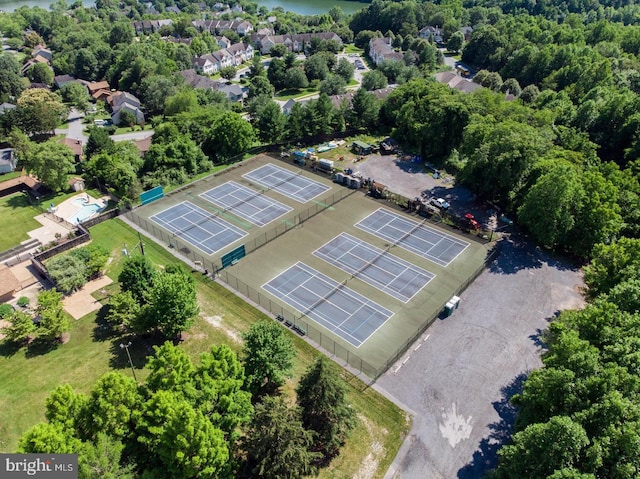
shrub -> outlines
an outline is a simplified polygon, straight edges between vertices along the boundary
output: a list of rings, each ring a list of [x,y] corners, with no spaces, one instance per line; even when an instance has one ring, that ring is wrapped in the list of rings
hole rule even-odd
[[[24,308],[28,306],[30,302],[29,298],[25,296],[21,296],[17,301],[17,305]]]
[[[14,309],[10,304],[4,303],[0,305],[0,319],[4,319],[9,317],[10,316],[14,313]]]

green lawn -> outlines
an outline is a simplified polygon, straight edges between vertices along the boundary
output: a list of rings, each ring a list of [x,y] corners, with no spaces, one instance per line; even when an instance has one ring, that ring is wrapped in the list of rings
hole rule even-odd
[[[343,52],[348,54],[351,53],[359,53],[361,54],[365,51],[362,49],[357,47],[353,44],[346,44]]]
[[[18,170],[9,173],[5,173],[0,175],[0,182],[7,181],[21,176],[22,172],[19,168]]]
[[[40,213],[40,210],[30,205],[25,194],[20,192],[0,199],[0,224],[5,226],[3,234],[0,237],[0,251],[4,251],[17,245],[30,238],[26,233],[42,226],[33,218]]]
[[[147,124],[146,124],[142,127],[138,125],[137,125],[133,127],[118,127],[114,133],[114,135],[118,135],[127,133],[143,131],[147,131],[153,129],[153,126],[149,123]]]
[[[109,370],[117,369],[126,374],[131,374],[127,361],[119,345],[123,340],[134,342],[130,349],[138,380],[143,380],[147,373],[143,367],[149,341],[145,345],[137,338],[124,338],[112,335],[96,325],[101,323],[100,314],[92,313],[73,323],[70,342],[44,355],[27,357],[24,350],[12,351],[5,345],[0,345],[0,451],[15,451],[19,437],[27,428],[44,419],[44,401],[50,391],[58,384],[69,383],[78,391],[88,391],[97,378]],[[373,461],[379,464],[376,474],[368,477],[383,478],[410,427],[409,420],[402,411],[355,377],[336,366],[336,370],[347,380],[349,398],[357,411],[360,420],[339,457],[318,475],[321,479],[354,477],[362,465]],[[194,360],[215,344],[225,343],[238,353],[241,349],[240,334],[254,322],[267,316],[222,286],[199,273],[194,272],[201,312],[182,346]],[[121,270],[124,258],[122,250],[125,243],[132,254],[137,254],[138,234],[117,218],[97,225],[90,230],[94,241],[107,249],[112,257],[106,269],[107,275],[115,280]],[[291,334],[298,354],[294,375],[285,388],[285,393],[292,394],[298,379],[320,353],[299,337]],[[143,237],[145,253],[155,264],[164,265],[178,260],[162,247]],[[117,284],[98,292],[93,296],[104,302],[117,288]]]
[[[289,90],[283,90],[279,92],[275,95],[275,99],[280,100],[288,100],[292,98],[299,98],[314,94],[318,92],[318,90],[314,88],[308,88],[304,89],[297,90],[299,89]]]

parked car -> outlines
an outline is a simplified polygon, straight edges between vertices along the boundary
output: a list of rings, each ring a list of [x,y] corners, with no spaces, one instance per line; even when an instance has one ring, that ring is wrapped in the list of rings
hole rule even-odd
[[[430,204],[445,210],[449,208],[451,206],[450,205],[445,199],[441,198],[431,198],[430,200]]]

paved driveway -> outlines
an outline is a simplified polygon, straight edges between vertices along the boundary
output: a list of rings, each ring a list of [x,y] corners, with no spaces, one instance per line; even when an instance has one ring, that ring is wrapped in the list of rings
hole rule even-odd
[[[481,478],[495,463],[498,445],[509,433],[515,415],[506,400],[520,389],[525,373],[541,366],[539,333],[558,310],[581,307],[584,303],[579,293],[582,283],[580,272],[562,262],[556,261],[529,244],[513,238],[503,240],[501,254],[462,295],[460,307],[450,318],[436,321],[416,344],[376,384],[390,393],[414,412],[414,424],[409,436],[387,476],[405,479],[424,479]]]

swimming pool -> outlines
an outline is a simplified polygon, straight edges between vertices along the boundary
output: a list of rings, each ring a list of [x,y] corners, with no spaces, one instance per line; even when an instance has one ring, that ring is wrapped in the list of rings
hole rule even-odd
[[[94,203],[82,207],[79,211],[69,218],[69,222],[74,225],[85,221],[95,214],[103,210],[104,207]]]
[[[87,204],[88,200],[84,197],[79,197],[81,198],[76,198],[72,200],[72,204],[76,206],[83,206]]]

